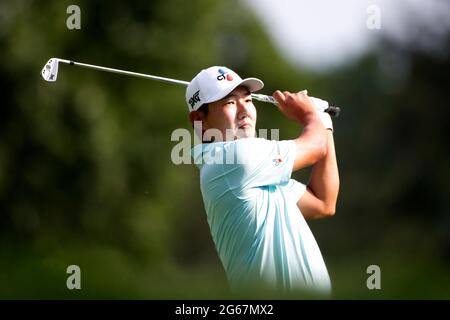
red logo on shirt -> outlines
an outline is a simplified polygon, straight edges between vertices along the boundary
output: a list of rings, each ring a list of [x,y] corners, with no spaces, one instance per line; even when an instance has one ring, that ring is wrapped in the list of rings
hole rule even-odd
[[[282,156],[278,156],[278,157],[272,160],[277,167],[282,161],[283,161],[281,157]]]

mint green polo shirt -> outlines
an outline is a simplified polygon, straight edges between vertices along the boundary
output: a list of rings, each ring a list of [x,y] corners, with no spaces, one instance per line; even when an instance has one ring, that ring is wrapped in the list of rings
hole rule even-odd
[[[286,292],[298,289],[328,294],[331,290],[329,275],[318,245],[297,204],[306,189],[305,185],[291,178],[296,152],[296,146],[294,140],[272,141],[260,138],[245,138],[232,141],[199,144],[192,149],[194,162],[200,170],[200,182],[203,201],[212,237],[220,259],[226,272],[230,287],[237,292],[249,286],[265,286]]]

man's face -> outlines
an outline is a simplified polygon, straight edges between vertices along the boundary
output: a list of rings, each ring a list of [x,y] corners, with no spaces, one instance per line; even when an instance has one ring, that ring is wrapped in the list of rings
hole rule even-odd
[[[204,140],[210,140],[208,137],[208,129],[218,129],[222,134],[222,140],[232,140],[242,138],[255,137],[256,133],[256,117],[257,119],[256,109],[252,101],[251,95],[246,87],[240,86],[232,91],[231,93],[224,98],[218,101],[209,104],[208,114],[201,117],[203,129],[207,133],[203,136]],[[214,141],[219,141],[221,139],[213,133]]]

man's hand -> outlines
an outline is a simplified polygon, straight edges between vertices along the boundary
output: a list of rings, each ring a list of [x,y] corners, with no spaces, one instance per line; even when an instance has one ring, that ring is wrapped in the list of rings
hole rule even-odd
[[[307,117],[317,111],[313,103],[307,95],[307,91],[303,91],[296,93],[291,93],[287,91],[282,92],[277,89],[273,95],[277,102],[280,110],[285,116],[292,120],[305,124]]]

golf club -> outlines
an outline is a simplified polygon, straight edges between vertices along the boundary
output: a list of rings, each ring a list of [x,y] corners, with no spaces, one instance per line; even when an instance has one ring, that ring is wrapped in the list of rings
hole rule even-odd
[[[163,82],[170,83],[187,86],[190,82],[146,74],[139,73],[117,69],[82,63],[64,59],[56,58],[51,58],[45,65],[42,70],[41,75],[44,80],[50,82],[55,82],[57,79],[59,62],[73,66],[77,66],[92,69],[108,72],[143,78]],[[252,98],[259,101],[275,104],[277,104],[276,100],[271,96],[260,94],[256,94],[252,93]],[[333,116],[338,116],[340,112],[340,107],[330,106],[324,111]]]

